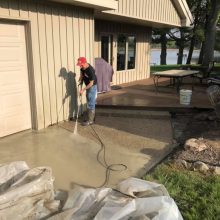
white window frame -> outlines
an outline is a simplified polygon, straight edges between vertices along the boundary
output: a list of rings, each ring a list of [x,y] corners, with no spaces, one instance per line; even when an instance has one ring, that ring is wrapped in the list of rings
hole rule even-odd
[[[137,49],[136,44],[136,35],[134,34],[121,33],[117,34],[117,44],[118,42],[118,36],[120,35],[124,35],[126,38],[125,54],[125,69],[123,70],[117,70],[118,72],[122,71],[126,71],[135,70],[136,68],[136,47]],[[135,68],[131,69],[128,69],[128,37],[135,37]],[[117,55],[118,53],[118,44],[117,46]],[[117,68],[117,59],[116,61],[116,70]]]

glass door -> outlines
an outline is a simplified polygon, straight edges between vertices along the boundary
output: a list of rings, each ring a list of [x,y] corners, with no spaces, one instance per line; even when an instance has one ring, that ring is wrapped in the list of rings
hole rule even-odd
[[[112,65],[113,59],[112,60],[113,46],[113,36],[111,35],[102,35],[101,38],[101,57],[107,62]]]

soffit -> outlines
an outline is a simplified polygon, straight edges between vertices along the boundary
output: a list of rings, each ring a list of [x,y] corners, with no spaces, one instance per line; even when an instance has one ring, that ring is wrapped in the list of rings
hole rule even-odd
[[[118,8],[118,0],[48,0],[51,1],[62,3],[74,5],[90,8],[92,8],[98,10],[114,10]]]

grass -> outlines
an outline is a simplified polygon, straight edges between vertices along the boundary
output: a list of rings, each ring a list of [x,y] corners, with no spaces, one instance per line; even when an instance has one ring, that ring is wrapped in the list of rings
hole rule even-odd
[[[186,65],[181,65],[173,64],[171,65],[154,65],[150,67],[151,72],[156,72],[169,70],[173,69],[177,69],[181,67],[180,66],[184,67]],[[218,64],[215,64],[214,71],[215,71],[219,72],[220,66],[219,62]],[[201,65],[194,64],[190,66],[196,67]]]
[[[167,70],[178,69],[181,67],[179,66],[183,66],[185,65],[176,65],[172,64],[174,65],[155,65],[150,67],[150,71],[151,73],[156,72],[165,71]],[[219,78],[220,74],[220,64],[215,64],[215,67],[213,71],[211,72],[210,77],[214,77],[218,76]],[[199,65],[192,65],[190,66],[195,66],[195,67]]]
[[[220,176],[208,175],[206,176],[192,171],[180,170],[174,167],[164,164],[162,164],[155,168],[153,172],[149,174],[144,177],[145,180],[158,182],[164,185],[168,191],[170,195],[175,201],[179,208],[182,215],[185,220],[220,220]]]
[[[157,65],[149,67],[151,68],[151,72],[156,72],[168,70],[175,69],[179,68],[180,65]]]

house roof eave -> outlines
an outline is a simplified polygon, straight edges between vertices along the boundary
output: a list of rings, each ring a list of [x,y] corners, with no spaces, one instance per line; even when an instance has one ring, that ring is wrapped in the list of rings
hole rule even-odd
[[[171,0],[172,3],[179,17],[178,21],[176,21],[172,23],[164,21],[156,20],[151,20],[151,19],[134,16],[120,13],[115,10],[109,10],[105,11],[95,10],[95,18],[99,18],[102,17],[102,19],[113,20],[117,21],[119,15],[120,17],[120,21],[126,19],[126,20],[128,24],[128,21],[132,23],[136,23],[138,22],[142,25],[154,27],[154,26],[158,26],[165,27],[163,26],[170,27],[189,27],[192,25],[193,21],[193,17],[189,8],[187,4],[186,0]]]
[[[103,10],[116,10],[118,7],[118,0],[50,0],[48,1],[53,1],[55,2],[68,4],[80,6],[88,8],[90,8],[102,11]]]
[[[181,19],[181,26],[190,27],[193,22],[193,20],[194,20],[190,10],[186,1],[187,0],[172,0],[173,3]]]
[[[96,11],[95,15],[95,19],[100,20],[104,20],[116,22],[120,20],[120,22],[130,24],[139,25],[148,27],[159,28],[172,28],[181,27],[182,24],[181,23],[177,24],[165,22],[154,20],[144,20],[138,17],[134,17],[130,16],[131,17],[125,17],[122,15],[115,14],[108,12],[103,13],[99,12]]]

